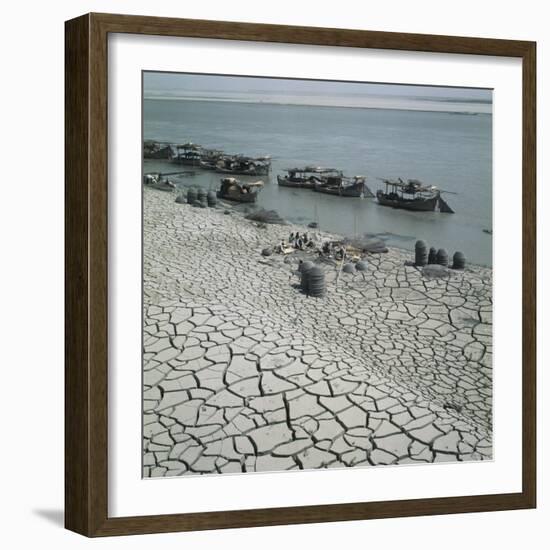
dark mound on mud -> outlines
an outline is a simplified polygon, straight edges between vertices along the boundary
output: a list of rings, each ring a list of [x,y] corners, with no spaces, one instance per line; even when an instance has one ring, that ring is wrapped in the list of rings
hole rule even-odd
[[[280,216],[276,210],[270,210],[260,209],[246,215],[245,218],[249,220],[268,224],[272,224],[285,225],[286,221],[282,218]]]

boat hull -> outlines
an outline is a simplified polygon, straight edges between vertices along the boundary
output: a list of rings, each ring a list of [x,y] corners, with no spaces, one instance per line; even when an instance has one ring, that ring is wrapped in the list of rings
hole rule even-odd
[[[145,159],[170,160],[173,154],[171,147],[167,146],[161,149],[149,150],[145,150],[143,155]]]
[[[236,169],[237,170],[222,168],[217,166],[215,169],[216,172],[224,174],[237,175],[260,176],[269,174],[267,169],[244,170],[240,170]]]
[[[248,203],[252,203],[256,202],[258,194],[257,192],[249,193],[225,192],[217,191],[217,198],[235,202]]]
[[[317,192],[338,196],[345,197],[356,198],[373,197],[373,195],[369,188],[364,183],[347,186],[316,185],[314,189]]]
[[[212,171],[216,170],[216,166],[214,163],[210,163],[205,161],[201,161],[200,163],[200,167],[205,170],[212,170]]]
[[[148,188],[166,192],[171,192],[175,191],[176,187],[172,185],[168,185],[160,183],[151,183],[146,185]]]
[[[378,203],[383,206],[386,206],[398,209],[403,209],[413,211],[435,211],[439,200],[438,196],[425,199],[410,199],[412,200],[403,199],[405,200],[389,198],[384,193],[378,193],[377,196]]]
[[[277,176],[277,181],[280,186],[292,188],[311,189],[315,189],[315,182],[304,180],[292,180],[285,177]]]
[[[201,166],[201,162],[200,159],[192,159],[178,158],[174,158],[173,161],[174,162],[178,164],[189,166]]]

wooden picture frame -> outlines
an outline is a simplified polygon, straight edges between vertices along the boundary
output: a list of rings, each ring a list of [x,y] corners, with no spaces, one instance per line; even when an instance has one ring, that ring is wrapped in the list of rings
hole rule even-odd
[[[532,508],[536,505],[536,230],[536,46],[534,42],[350,30],[102,14],[88,14],[66,22],[65,35],[66,114],[65,207],[66,262],[65,451],[65,528],[88,536],[101,536],[353,520]],[[107,111],[107,40],[109,33],[118,33],[268,42],[513,57],[521,59],[523,75],[523,179],[522,183],[523,249],[522,480],[522,491],[516,493],[376,502],[354,502],[343,504],[131,517],[108,517],[108,427],[107,392],[108,368],[107,337],[108,316]]]

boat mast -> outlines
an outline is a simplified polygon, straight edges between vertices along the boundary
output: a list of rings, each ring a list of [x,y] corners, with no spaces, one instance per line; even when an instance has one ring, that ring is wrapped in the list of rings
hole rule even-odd
[[[315,202],[314,207],[314,220],[317,224],[317,228],[320,229],[319,217],[318,212],[318,206],[317,202]]]

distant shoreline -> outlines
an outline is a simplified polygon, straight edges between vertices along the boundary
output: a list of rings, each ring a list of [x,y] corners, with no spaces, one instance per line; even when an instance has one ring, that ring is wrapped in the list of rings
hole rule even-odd
[[[353,105],[288,102],[269,100],[254,101],[245,99],[231,98],[210,98],[198,96],[181,97],[163,96],[144,96],[144,101],[186,101],[210,103],[234,103],[256,105],[272,105],[294,107],[336,108],[349,109],[373,110],[426,113],[479,116],[492,116],[492,112],[488,112],[459,110],[414,108],[392,107]],[[445,103],[440,100],[432,100],[435,102]],[[471,103],[465,103],[465,105],[471,105]]]

